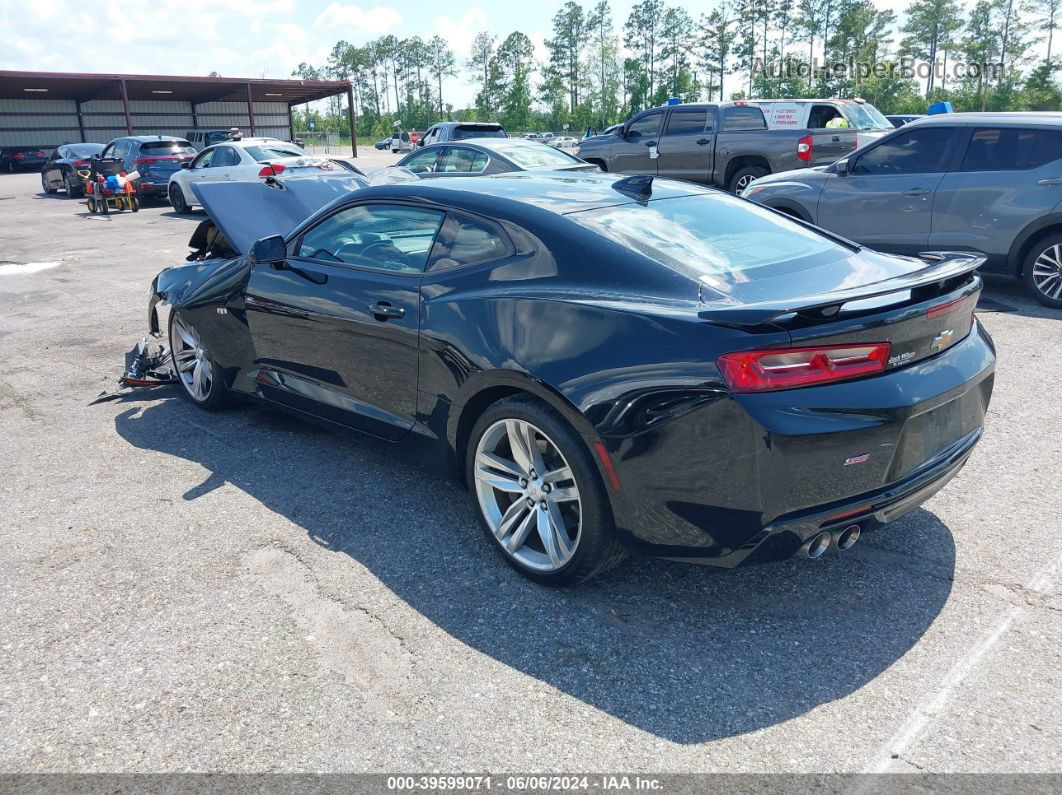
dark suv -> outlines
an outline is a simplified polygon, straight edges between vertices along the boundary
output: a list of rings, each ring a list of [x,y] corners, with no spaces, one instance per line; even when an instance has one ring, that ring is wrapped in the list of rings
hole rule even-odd
[[[1062,116],[1044,113],[964,113],[935,115],[913,121],[822,170],[792,171],[758,178],[742,193],[745,197],[808,221],[872,248],[892,253],[911,254],[935,250],[974,250],[988,255],[982,270],[1020,277],[1029,293],[1047,306],[1062,308]]]
[[[458,122],[442,122],[431,126],[419,138],[417,146],[443,142],[479,138],[509,138],[508,134],[500,123]]]
[[[123,169],[126,173],[139,172],[139,178],[136,183],[142,197],[156,196],[165,198],[170,174],[180,170],[182,162],[190,161],[197,152],[186,139],[157,135],[152,136],[131,136],[113,139],[102,151],[100,158],[116,158],[123,161]]]

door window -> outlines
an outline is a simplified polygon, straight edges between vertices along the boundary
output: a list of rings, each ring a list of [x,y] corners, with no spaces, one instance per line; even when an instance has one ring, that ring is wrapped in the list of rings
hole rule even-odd
[[[212,148],[203,151],[200,155],[196,157],[191,164],[191,169],[202,169],[209,168],[217,150]]]
[[[239,157],[236,151],[232,147],[226,146],[215,148],[215,153],[210,165],[213,167],[225,167],[237,165],[239,161]]]
[[[960,171],[1005,171],[1034,169],[1062,158],[1062,130],[1048,129],[1025,129],[1014,127],[980,128],[974,130],[962,162]]]
[[[722,127],[723,131],[734,130],[766,129],[766,123],[762,112],[758,107],[746,106],[732,106],[724,109]]]
[[[876,146],[858,158],[852,173],[881,175],[896,174],[931,173],[941,171],[954,128],[934,127],[917,127],[903,132]]]
[[[672,110],[664,134],[666,136],[694,135],[704,133],[708,116],[707,108],[677,108]]]
[[[645,137],[653,138],[659,135],[660,128],[663,115],[663,111],[653,111],[636,119],[627,127],[626,137],[635,140]]]
[[[504,235],[494,224],[464,216],[452,215],[446,236],[450,238],[448,256],[437,260],[431,270],[449,267],[478,264],[494,261],[510,254],[512,250]]]
[[[305,258],[405,273],[420,273],[425,268],[437,233],[445,215],[438,211],[398,205],[376,204],[365,204],[347,208],[330,216],[304,234],[299,242],[296,255]]]
[[[447,147],[440,157],[436,169],[436,173],[469,173],[482,170],[486,165],[486,156],[479,152],[465,147]]]
[[[439,153],[439,149],[425,149],[407,158],[402,166],[416,174],[427,173],[433,173],[436,169],[436,159]]]

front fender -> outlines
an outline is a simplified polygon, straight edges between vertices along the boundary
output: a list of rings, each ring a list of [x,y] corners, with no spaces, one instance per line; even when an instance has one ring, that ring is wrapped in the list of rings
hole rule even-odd
[[[251,264],[244,256],[235,259],[199,261],[185,265],[170,267],[160,272],[152,281],[148,312],[148,323],[151,333],[157,335],[159,331],[157,313],[157,305],[163,301],[175,309],[188,308],[215,303],[222,305],[243,289],[249,276]]]

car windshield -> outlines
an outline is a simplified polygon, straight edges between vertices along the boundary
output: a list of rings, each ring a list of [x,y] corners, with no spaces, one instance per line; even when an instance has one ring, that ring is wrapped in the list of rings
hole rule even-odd
[[[248,146],[244,147],[245,151],[257,162],[262,163],[271,159],[289,157],[300,157],[308,155],[302,150],[292,146],[268,145],[262,145]]]
[[[455,140],[474,138],[506,138],[507,136],[502,127],[472,126],[460,125],[455,128],[453,136]]]
[[[848,120],[856,129],[865,131],[878,130],[893,130],[893,125],[874,106],[868,103],[845,106],[845,112]]]
[[[101,153],[104,147],[100,144],[72,144],[67,147],[73,157],[85,157]]]
[[[829,239],[766,209],[728,197],[696,195],[629,204],[573,213],[568,217],[619,243],[669,267],[700,277],[725,276],[730,281],[749,281],[750,275],[743,272],[759,269],[768,277],[849,257],[852,252]]]
[[[583,162],[571,155],[546,145],[528,145],[526,146],[517,146],[498,150],[522,169],[546,168],[578,165]]]
[[[195,154],[195,150],[190,143],[184,140],[172,140],[168,141],[157,141],[145,142],[140,145],[140,152],[146,155],[159,156],[189,154]]]

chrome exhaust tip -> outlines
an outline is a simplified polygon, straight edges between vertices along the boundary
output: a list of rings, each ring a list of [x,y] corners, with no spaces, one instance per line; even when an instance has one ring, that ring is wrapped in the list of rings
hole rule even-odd
[[[799,552],[806,557],[814,559],[823,555],[829,548],[832,541],[832,537],[830,532],[824,531],[817,534],[804,543]]]
[[[861,532],[859,525],[852,525],[839,531],[835,531],[835,538],[834,542],[838,550],[844,551],[849,549],[856,544],[859,539]]]

